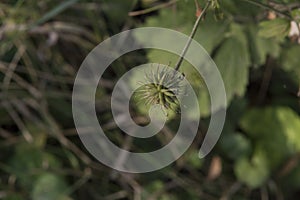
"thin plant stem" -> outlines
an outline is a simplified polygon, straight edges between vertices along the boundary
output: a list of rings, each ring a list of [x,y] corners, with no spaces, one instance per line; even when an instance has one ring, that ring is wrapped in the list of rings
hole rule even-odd
[[[128,13],[129,16],[134,17],[132,16],[137,16],[147,14],[158,10],[163,8],[168,7],[176,3],[179,0],[174,0],[167,2],[153,7],[142,10],[134,11]]]
[[[290,15],[275,8],[266,4],[259,2],[258,2],[254,0],[243,0],[241,1],[247,2],[249,3],[260,7],[263,8],[274,11],[275,12],[281,15],[286,17],[291,20],[293,20],[293,19]]]
[[[275,8],[266,4],[259,2],[258,2],[254,0],[241,0],[249,3],[260,7],[263,8],[274,11],[274,12],[283,16],[294,22],[296,22],[298,31],[300,35],[300,29],[299,25],[295,19],[290,15]],[[299,35],[298,37],[300,37]]]
[[[189,48],[193,38],[194,38],[196,32],[199,26],[200,21],[201,21],[210,5],[211,5],[211,0],[208,0],[203,10],[199,16],[198,17],[193,27],[192,31],[186,44],[176,65],[175,66],[175,70],[178,71],[183,61],[184,57],[186,54]]]

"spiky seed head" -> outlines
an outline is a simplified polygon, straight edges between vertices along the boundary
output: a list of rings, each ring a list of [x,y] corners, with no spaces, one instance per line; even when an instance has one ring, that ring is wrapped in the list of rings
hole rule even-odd
[[[184,93],[184,89],[183,80],[184,76],[181,74],[168,69],[167,67],[157,67],[157,69],[151,71],[145,75],[145,82],[139,84],[143,85],[137,90],[136,94],[138,98],[139,98],[141,102],[145,103],[145,105],[153,105],[157,104],[161,105],[164,109],[169,110],[169,109],[177,111],[179,103],[177,96]]]

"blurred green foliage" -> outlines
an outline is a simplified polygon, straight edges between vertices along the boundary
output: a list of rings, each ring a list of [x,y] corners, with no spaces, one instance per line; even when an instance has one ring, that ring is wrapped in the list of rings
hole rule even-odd
[[[164,0],[66,0],[62,1],[54,0],[1,0],[0,5],[0,77],[1,81],[0,106],[0,199],[11,200],[31,199],[35,200],[106,199],[263,199],[298,199],[300,192],[300,103],[299,99],[300,71],[300,45],[294,36],[289,35],[292,19],[299,23],[300,13],[300,3],[296,0],[256,1],[278,9],[280,14],[242,0],[219,0],[221,15],[215,16],[214,10],[210,9],[201,23],[195,37],[213,58],[219,69],[224,80],[227,94],[228,108],[226,123],[221,137],[213,152],[203,160],[198,159],[197,152],[209,123],[210,109],[209,96],[204,82],[189,63],[184,62],[181,70],[192,84],[198,96],[202,117],[198,135],[189,150],[178,161],[167,167],[156,172],[136,175],[116,172],[97,162],[86,151],[76,134],[72,118],[71,99],[73,81],[81,62],[96,45],[107,38],[123,30],[136,27],[156,26],[170,28],[189,35],[196,18],[196,6],[194,0],[181,0],[169,2]],[[110,109],[110,97],[115,81],[123,74],[134,66],[142,63],[151,62],[174,65],[179,57],[169,53],[156,50],[134,52],[115,61],[105,73],[102,82],[103,88],[98,89],[96,97],[96,111],[102,116],[99,121],[110,139],[119,146],[129,145],[130,150],[139,152],[157,149],[163,146],[173,137],[172,131],[176,129],[179,118],[174,114],[167,125],[169,131],[164,132],[156,137],[142,141],[138,139],[129,139],[113,124]],[[140,105],[139,109],[132,111],[133,119],[148,122],[144,107]],[[145,10],[152,9],[144,14],[135,11]],[[199,0],[200,7],[204,5],[205,0]]]

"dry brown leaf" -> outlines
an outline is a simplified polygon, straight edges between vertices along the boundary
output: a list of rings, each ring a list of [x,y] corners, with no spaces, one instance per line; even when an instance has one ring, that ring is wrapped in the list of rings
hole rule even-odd
[[[207,180],[211,181],[214,180],[219,177],[222,171],[222,161],[220,157],[218,156],[214,156],[211,162],[207,178]]]

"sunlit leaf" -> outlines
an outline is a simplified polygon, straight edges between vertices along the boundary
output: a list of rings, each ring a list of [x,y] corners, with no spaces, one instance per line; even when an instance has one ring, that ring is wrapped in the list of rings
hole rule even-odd
[[[260,23],[260,27],[259,36],[269,38],[273,37],[282,38],[288,35],[290,28],[290,21],[282,18],[277,18],[272,20],[266,21],[264,21]]]

